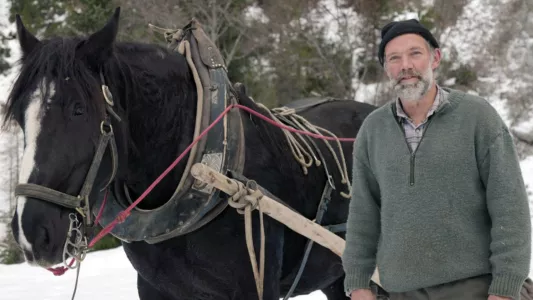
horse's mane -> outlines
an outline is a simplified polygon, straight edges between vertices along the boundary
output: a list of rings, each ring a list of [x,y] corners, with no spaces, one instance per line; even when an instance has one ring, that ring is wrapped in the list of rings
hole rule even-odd
[[[121,42],[115,44],[112,58],[107,61],[103,68],[103,72],[106,82],[115,98],[118,112],[122,113],[128,125],[124,132],[126,145],[130,162],[143,160],[145,167],[134,170],[125,170],[130,181],[134,178],[140,180],[149,178],[159,175],[162,161],[172,161],[180,152],[180,141],[192,140],[193,134],[197,100],[196,88],[185,58],[181,54],[174,53],[162,46],[130,42]]]
[[[103,68],[104,76],[108,79],[119,78],[123,81],[106,83],[115,89],[117,93],[128,92],[121,97],[121,104],[124,109],[134,108],[140,95],[144,96],[148,102],[158,108],[164,108],[165,115],[158,115],[159,118],[170,119],[176,116],[172,108],[178,107],[182,108],[196,105],[196,89],[185,58],[178,54],[174,53],[163,47],[155,45],[130,42],[121,42],[116,45],[113,57]],[[177,102],[175,97],[180,97],[181,101]],[[164,117],[167,113],[170,117]]]
[[[25,100],[37,85],[41,84],[43,80],[60,79],[69,79],[60,83],[67,83],[84,97],[90,97],[95,93],[101,93],[99,87],[101,82],[93,70],[77,56],[76,49],[86,40],[79,37],[70,37],[66,38],[56,37],[47,40],[43,40],[37,48],[19,61],[21,69],[6,103],[5,121],[10,120],[24,109]],[[129,91],[121,101],[124,109],[130,104],[125,101],[130,99],[134,100],[135,95],[143,95],[154,92],[150,90],[151,84],[173,75],[182,78],[183,82],[192,82],[185,60],[177,55],[170,54],[165,48],[149,44],[119,42],[115,44],[113,55],[103,66],[103,70],[107,78],[122,78],[122,82],[115,81],[111,84],[107,82],[111,86],[119,84],[118,90]],[[168,108],[167,112],[171,113],[171,108],[162,100],[169,99],[153,95],[154,105]],[[158,66],[153,66],[154,61],[149,59],[159,55],[161,59]],[[193,96],[186,93],[187,89],[182,88],[180,92],[184,93],[188,97]],[[41,86],[47,94],[46,88],[47,83]],[[178,89],[180,85],[176,85],[172,87]],[[96,91],[93,86],[98,86]],[[62,99],[67,101],[73,99]]]
[[[148,100],[155,109],[164,108],[160,112],[164,115],[157,115],[157,120],[143,124],[151,130],[164,119],[176,124],[164,124],[166,131],[170,131],[186,121],[179,117],[178,109],[188,108],[195,105],[195,87],[186,85],[193,82],[184,58],[179,55],[171,53],[163,47],[138,43],[128,43],[120,42],[115,44],[113,54],[104,64],[102,68],[106,82],[109,86],[121,110],[126,112],[133,111],[138,107],[142,98]],[[84,39],[79,37],[69,38],[56,37],[41,42],[36,49],[20,60],[20,73],[7,100],[4,121],[4,125],[14,119],[20,122],[24,121],[22,115],[30,95],[39,84],[45,99],[49,93],[47,84],[51,79],[56,79],[56,89],[68,88],[73,89],[84,99],[95,99],[96,93],[101,93],[98,70],[91,69],[90,65],[77,56],[77,47],[83,43]],[[104,105],[95,101],[86,101],[90,113],[94,113],[99,106]],[[66,107],[70,101],[80,101],[66,97],[62,97],[60,107]],[[173,78],[176,82],[172,84],[165,83],[169,78]]]

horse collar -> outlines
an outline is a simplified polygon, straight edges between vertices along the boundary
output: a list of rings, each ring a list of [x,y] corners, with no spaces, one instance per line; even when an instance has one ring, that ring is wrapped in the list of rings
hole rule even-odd
[[[220,191],[195,180],[189,173],[193,164],[201,162],[222,173],[233,170],[241,173],[244,163],[244,133],[239,110],[232,110],[225,116],[223,121],[216,124],[191,150],[184,173],[172,197],[162,207],[152,210],[133,209],[124,222],[116,225],[111,232],[116,237],[127,242],[144,240],[149,243],[156,243],[197,230],[220,214],[227,207],[227,202],[221,200]],[[198,96],[196,121],[193,140],[212,123],[228,106],[237,103],[221,55],[196,21],[192,20],[185,28],[166,33],[168,43],[170,48],[186,57],[196,85]],[[101,218],[102,224],[110,223],[124,209],[123,205],[132,202],[128,195],[128,189],[124,184],[115,180],[113,192],[109,194],[111,201],[107,202]],[[103,199],[98,199],[93,211],[102,204]]]

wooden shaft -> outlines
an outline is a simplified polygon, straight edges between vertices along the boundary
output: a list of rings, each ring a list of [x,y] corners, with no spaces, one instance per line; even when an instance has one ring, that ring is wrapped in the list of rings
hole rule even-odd
[[[345,248],[345,240],[330,231],[306,218],[267,196],[263,196],[259,202],[259,205],[263,213],[280,222],[296,232],[331,250],[336,255],[341,256]],[[195,163],[191,169],[191,175],[198,180],[214,187],[229,195],[235,194],[238,190],[238,186],[236,182],[206,165],[201,163]],[[380,285],[377,269],[372,277],[373,281]]]

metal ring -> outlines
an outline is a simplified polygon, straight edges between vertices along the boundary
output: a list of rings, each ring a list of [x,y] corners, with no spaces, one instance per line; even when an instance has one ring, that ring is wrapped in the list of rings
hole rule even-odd
[[[113,129],[112,125],[106,122],[107,121],[102,121],[101,124],[100,129],[101,127],[101,133],[104,134],[113,134]],[[104,126],[108,126],[109,127],[109,131],[105,131],[104,128]]]
[[[102,90],[104,97],[106,101],[110,106],[114,106],[114,103],[112,93],[110,91],[108,86],[104,84],[102,86]]]
[[[70,221],[75,222],[79,221],[78,220],[77,217],[74,213],[70,213],[69,216]]]

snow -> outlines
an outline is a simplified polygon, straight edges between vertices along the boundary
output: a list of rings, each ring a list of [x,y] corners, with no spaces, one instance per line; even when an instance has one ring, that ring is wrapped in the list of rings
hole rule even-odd
[[[139,299],[136,289],[136,274],[127,259],[122,249],[118,248],[113,250],[101,251],[89,254],[81,266],[76,300],[91,300],[95,298],[100,299],[111,299],[115,300],[124,299]],[[0,288],[3,300],[50,299],[70,299],[74,287],[76,271],[72,270],[67,271],[63,276],[55,276],[48,271],[41,268],[31,267],[25,263],[17,265],[0,265]]]
[[[2,223],[0,223],[0,241],[4,239],[6,236],[7,229],[7,225]],[[5,211],[8,210],[4,207],[0,207],[0,211]]]
[[[360,24],[359,19],[360,19],[356,12],[351,8],[338,8],[338,1],[334,0],[322,0],[317,3],[317,7],[310,12],[309,14],[302,18],[301,23],[310,22],[321,28],[325,28],[325,38],[329,41],[336,43],[345,44],[349,47],[358,39],[358,36],[354,34],[350,35],[339,35],[340,32],[358,32]]]
[[[491,39],[497,25],[494,21],[494,16],[498,13],[497,8],[491,0],[471,0],[465,7],[455,26],[452,26],[446,29],[439,39],[441,47],[443,48],[443,53],[446,58],[448,54],[447,50],[453,46],[459,51],[458,59],[460,63],[467,64],[473,61],[475,57],[489,56],[485,46]]]
[[[0,102],[5,102],[7,97],[7,93],[10,89],[18,71],[18,67],[13,67],[4,74],[0,74]],[[0,1],[0,29],[4,34],[15,30],[15,25],[9,23],[8,18],[10,4],[8,3],[11,1]],[[11,48],[11,57],[5,59],[10,63],[15,63],[20,56],[19,52],[18,44],[16,40],[7,41],[7,45]],[[9,202],[6,193],[0,191],[0,214],[9,210]],[[0,131],[0,153],[7,147],[8,137],[6,140],[6,133]],[[4,239],[6,232],[6,225],[0,222],[0,241]],[[2,181],[4,176],[9,176],[4,172],[0,172],[0,181]],[[1,161],[4,157],[0,157]]]
[[[90,253],[82,264],[76,300],[106,299],[138,299],[136,287],[136,274],[121,248]],[[494,38],[497,23],[493,18],[498,12],[498,1],[486,0],[470,0],[460,15],[455,25],[443,31],[442,35],[438,37],[445,57],[449,55],[449,47],[455,47],[458,53],[456,63],[469,64],[474,62],[475,58],[486,57],[491,60],[485,46]],[[64,275],[57,277],[45,270],[24,264],[15,265],[0,265],[0,296],[1,300],[58,299],[70,299],[74,286],[76,272],[71,270]],[[533,35],[523,34],[512,41],[504,61],[488,69],[477,78],[484,87],[491,87],[487,100],[496,108],[507,125],[511,127],[512,119],[507,103],[509,93],[530,84],[533,78],[513,77],[501,70],[501,66],[507,66],[507,72],[518,72],[523,65],[531,64],[531,55],[533,48]],[[336,8],[336,0],[320,0],[317,8],[302,18],[302,22],[313,20],[316,26],[325,28],[325,37],[331,41],[337,41],[341,38],[345,39],[347,47],[358,44],[358,34],[340,37],[338,34],[340,26],[348,26],[351,32],[358,32],[359,18],[353,10]],[[355,100],[372,103],[377,92],[384,88],[383,84],[363,84],[354,79]],[[533,156],[528,156],[522,160],[520,164],[530,200],[530,208],[533,212]],[[0,102],[4,102],[19,68],[15,67],[4,74],[0,74]],[[16,27],[8,21],[9,1],[0,0],[0,28],[3,32],[14,31]],[[257,5],[244,11],[245,21],[270,22],[266,16]],[[533,136],[533,117],[512,126],[514,132]],[[394,20],[398,20],[414,18],[419,20],[419,13],[410,11],[400,11],[390,17]],[[13,55],[7,60],[14,63],[20,56],[17,40],[8,41]],[[292,298],[299,300],[322,300],[326,299],[322,293],[316,292],[310,295]],[[4,194],[0,192],[0,211],[7,210],[8,203]],[[5,133],[0,133],[0,153],[6,145]],[[268,61],[258,60],[258,64],[267,70],[269,65]],[[0,239],[5,235],[5,226],[0,223]],[[446,78],[444,85],[454,84],[455,78]],[[430,0],[423,0],[424,6],[430,6],[436,1]],[[529,275],[533,278],[533,265]],[[470,93],[481,94],[477,90]],[[354,48],[355,53],[361,49]]]
[[[129,262],[121,247],[114,249],[89,253],[81,265],[80,274],[75,300],[92,300],[96,299],[109,300],[134,300],[139,299],[137,292],[136,280],[137,276],[135,271]],[[0,265],[0,288],[2,300],[45,300],[70,299],[74,289],[76,270],[68,270],[63,276],[55,276],[48,271],[37,267],[31,267],[25,263],[17,265]],[[327,300],[321,292],[315,292],[309,295],[290,298],[296,300]]]
[[[253,5],[248,7],[243,11],[244,18],[248,25],[249,24],[253,21],[255,21],[263,23],[268,23],[269,19],[263,11],[263,9],[256,4]]]
[[[401,12],[395,12],[392,18],[391,21],[400,21],[404,20],[415,19],[419,20],[420,18],[419,14],[415,12],[409,11],[405,11]]]
[[[372,104],[376,104],[377,100],[376,98],[383,89],[387,88],[387,84],[379,83],[367,84],[360,84],[356,81],[353,86],[355,93],[354,100],[358,101]]]
[[[521,122],[514,126],[513,127],[513,131],[524,135],[533,133],[533,118],[530,117],[527,121]]]

